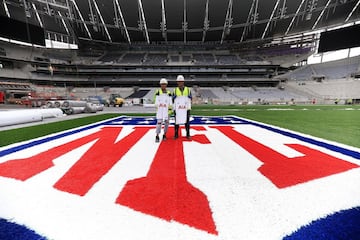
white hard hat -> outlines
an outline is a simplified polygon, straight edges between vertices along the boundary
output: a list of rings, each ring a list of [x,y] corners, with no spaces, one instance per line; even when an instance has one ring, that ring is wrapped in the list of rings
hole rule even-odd
[[[185,81],[184,76],[182,75],[178,75],[176,80],[177,82],[180,81]]]
[[[168,84],[168,81],[164,78],[163,78],[160,80],[160,84]]]

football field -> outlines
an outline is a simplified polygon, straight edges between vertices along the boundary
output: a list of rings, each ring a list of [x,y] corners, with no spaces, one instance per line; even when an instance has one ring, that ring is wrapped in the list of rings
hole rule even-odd
[[[208,105],[202,105],[200,106],[193,106],[192,114],[202,116],[219,116],[232,115],[246,118],[266,123],[322,138],[346,144],[351,146],[360,147],[360,105],[341,106],[331,105],[326,106],[322,105],[284,106],[240,106],[232,105],[228,106]],[[121,115],[142,116],[153,116],[156,114],[139,112],[137,113],[122,113],[120,107],[116,112],[82,118],[54,123],[45,126],[37,126],[5,131],[1,131],[0,146],[4,146],[9,144],[42,136],[52,133],[77,127]]]
[[[173,140],[174,128],[170,127],[167,140],[155,143],[155,114],[147,112],[127,113],[115,112],[9,130],[0,131],[0,239],[52,239],[56,240],[101,239],[194,239],[199,240],[272,239],[360,239],[360,106],[214,106],[192,106],[191,140],[182,137]]]

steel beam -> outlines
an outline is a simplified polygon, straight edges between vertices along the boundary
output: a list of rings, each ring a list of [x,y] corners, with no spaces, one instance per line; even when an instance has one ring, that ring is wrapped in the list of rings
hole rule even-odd
[[[162,32],[162,35],[166,42],[167,42],[167,34],[166,29],[167,31],[166,18],[166,13],[164,0],[161,0],[162,10],[162,20],[160,24],[160,28]]]
[[[68,35],[70,36],[70,33],[68,28],[62,15],[60,11],[58,11],[58,13],[61,19],[63,25]]]
[[[80,18],[82,22],[87,33],[89,38],[92,39],[92,36],[88,28],[82,15],[77,5],[76,0],[71,0],[71,1],[75,7],[76,10],[79,15]]]
[[[186,33],[188,30],[187,14],[187,11],[186,0],[182,1],[184,2],[183,15],[183,21],[182,25],[184,40],[183,38],[185,44],[187,42],[187,38]]]
[[[274,16],[276,10],[280,2],[280,0],[277,0],[277,1],[274,7],[270,17],[268,21],[264,31],[262,35],[261,39],[264,39],[267,31]]]
[[[327,4],[326,5],[322,10],[316,21],[313,26],[312,29],[313,30],[315,29],[318,23],[322,17],[325,11],[329,5],[331,1],[332,0],[328,0]]]
[[[34,3],[32,3],[32,6],[35,11],[35,14],[39,23],[42,29],[43,28],[44,28],[43,24],[38,12],[36,7]]]
[[[101,22],[103,26],[109,41],[112,42],[112,40],[107,27],[102,15],[100,11],[96,2],[96,0],[93,0],[94,5],[97,12],[100,18]]]
[[[223,31],[220,43],[222,44],[225,39],[226,36],[229,35],[232,26],[233,20],[232,16],[233,6],[233,0],[229,0],[228,5],[227,11],[224,24]]]
[[[247,31],[247,27],[249,24],[251,20],[251,17],[253,13],[253,10],[255,3],[257,0],[253,0],[252,4],[250,8],[246,23],[244,27],[242,35],[240,41],[241,43],[244,40],[246,31]]]
[[[143,25],[145,35],[147,43],[149,44],[150,42],[149,35],[146,22],[145,16],[142,4],[142,1],[140,0],[138,0],[139,12],[140,21]]]
[[[284,18],[286,11],[287,7],[286,6],[286,0],[284,0],[283,3],[280,14],[280,17],[281,19]]]
[[[7,17],[10,18],[11,16],[7,6],[6,0],[3,0],[3,4]]]
[[[206,1],[205,14],[204,22],[203,33],[202,42],[205,42],[206,34],[210,27],[209,14],[209,0]]]
[[[57,7],[55,8],[60,8],[64,10],[67,10],[67,6],[68,8],[67,4],[65,5],[64,3],[64,5],[55,1],[50,1],[50,2],[47,0],[31,0],[34,1],[45,4],[48,6],[46,7],[50,6]]]
[[[119,3],[118,0],[115,0],[115,5],[116,3],[117,10],[120,16],[121,21],[123,29],[124,29],[125,33],[128,43],[132,44],[131,43],[131,41],[129,33],[127,27],[122,11]]]
[[[306,0],[302,0],[302,1],[297,9],[297,10],[290,23],[285,33],[286,36],[289,32],[295,20],[299,13],[301,8],[305,1]]]
[[[359,0],[354,7],[347,17],[345,21],[346,22],[348,22],[352,15],[360,4],[360,0]]]

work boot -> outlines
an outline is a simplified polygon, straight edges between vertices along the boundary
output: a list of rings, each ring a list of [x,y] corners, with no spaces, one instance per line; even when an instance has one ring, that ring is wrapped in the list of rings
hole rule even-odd
[[[179,126],[180,125],[175,125],[175,132],[174,139],[177,139],[178,138]]]
[[[157,144],[160,140],[158,134],[155,139],[155,141]]]
[[[186,133],[186,137],[189,141],[191,139],[190,132],[190,131],[191,130],[187,129]]]

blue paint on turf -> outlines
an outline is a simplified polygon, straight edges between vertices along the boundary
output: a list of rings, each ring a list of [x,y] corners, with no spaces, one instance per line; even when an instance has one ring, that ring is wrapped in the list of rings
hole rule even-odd
[[[347,210],[341,211],[321,219],[312,222],[308,225],[302,227],[296,231],[292,234],[285,237],[284,240],[302,240],[306,239],[327,240],[360,240],[360,206]]]
[[[46,238],[37,234],[32,230],[29,229],[24,226],[14,223],[8,221],[4,219],[0,219],[0,239],[3,240],[46,240]]]

